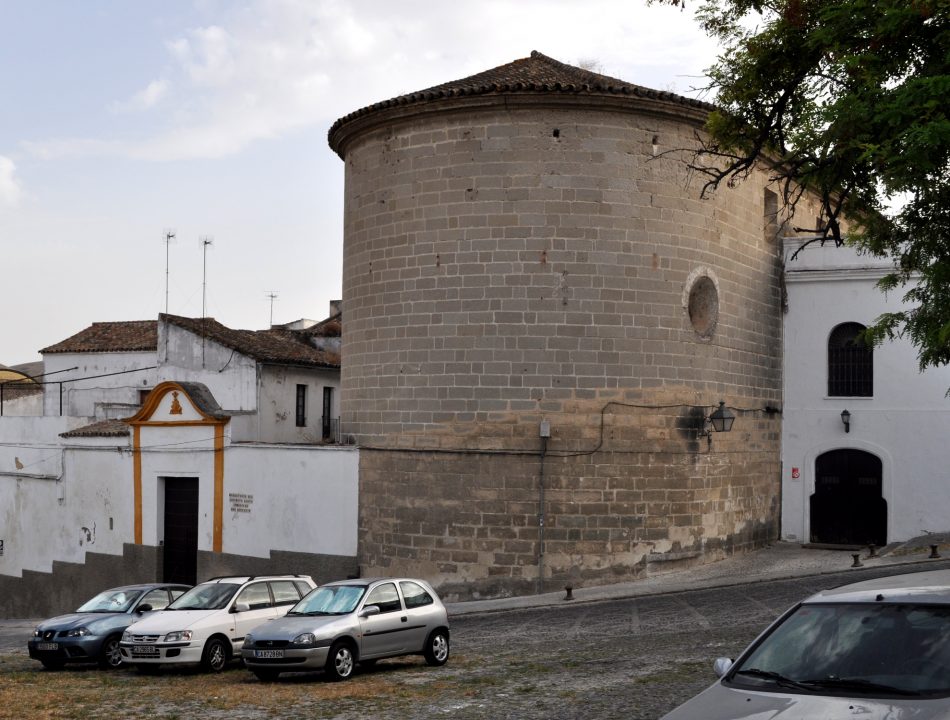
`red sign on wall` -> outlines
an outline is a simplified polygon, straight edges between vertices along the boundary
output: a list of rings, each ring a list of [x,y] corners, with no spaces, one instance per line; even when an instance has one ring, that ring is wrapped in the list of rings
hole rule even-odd
[[[797,467],[792,467],[791,471],[791,475],[792,479],[799,479],[800,477],[800,469]]]

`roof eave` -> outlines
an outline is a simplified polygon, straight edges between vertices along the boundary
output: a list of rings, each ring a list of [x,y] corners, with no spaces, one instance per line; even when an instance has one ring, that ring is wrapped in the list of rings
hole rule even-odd
[[[338,120],[329,130],[328,141],[330,146],[344,161],[350,143],[354,138],[381,127],[425,116],[495,109],[548,108],[571,109],[583,108],[668,118],[702,127],[713,107],[700,101],[685,101],[681,97],[670,94],[666,97],[645,96],[630,92],[522,90],[514,92],[501,92],[467,95],[453,95],[440,98],[401,102],[397,99],[358,110]]]

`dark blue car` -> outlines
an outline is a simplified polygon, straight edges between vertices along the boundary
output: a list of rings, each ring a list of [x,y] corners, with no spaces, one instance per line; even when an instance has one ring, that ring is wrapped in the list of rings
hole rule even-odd
[[[123,632],[128,626],[142,618],[144,613],[163,609],[172,601],[189,589],[188,585],[150,583],[113,588],[95,596],[72,613],[45,620],[35,628],[32,639],[28,643],[30,657],[39,660],[47,669],[60,669],[67,663],[87,663],[96,662],[105,669],[118,667],[123,660],[118,646]]]

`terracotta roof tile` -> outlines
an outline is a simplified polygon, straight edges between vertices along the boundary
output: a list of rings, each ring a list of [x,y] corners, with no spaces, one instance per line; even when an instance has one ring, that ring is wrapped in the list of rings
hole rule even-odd
[[[69,431],[60,434],[60,437],[68,438],[75,437],[117,437],[128,436],[130,433],[129,426],[121,420],[112,419],[97,422]]]
[[[340,366],[340,354],[318,348],[309,343],[306,331],[298,331],[279,329],[257,331],[232,329],[225,326],[211,318],[188,318],[174,315],[162,314],[159,319],[170,323],[262,362],[336,368]]]
[[[330,128],[328,136],[332,149],[338,150],[334,137],[337,131],[351,120],[392,107],[426,103],[456,97],[497,94],[553,93],[599,95],[625,95],[665,101],[703,110],[712,110],[714,105],[668,92],[655,90],[563,63],[534,50],[530,56],[462,79],[452,81],[376,103],[353,112],[337,120]]]
[[[58,343],[42,349],[41,353],[72,353],[157,351],[157,321],[142,321],[96,322],[84,330]]]

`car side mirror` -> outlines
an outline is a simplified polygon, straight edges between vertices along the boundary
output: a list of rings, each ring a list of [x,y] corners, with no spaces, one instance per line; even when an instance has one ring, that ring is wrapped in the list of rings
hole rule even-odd
[[[143,603],[143,604],[137,607],[136,612],[140,614],[152,611],[153,609],[152,605],[147,603]]]
[[[364,618],[380,614],[380,610],[379,606],[375,605],[370,605],[363,608],[361,612],[359,613],[359,617]]]
[[[248,603],[242,602],[236,602],[232,609],[232,613],[239,613],[249,611],[250,607]]]
[[[726,657],[719,657],[714,662],[713,668],[716,675],[721,678],[727,673],[733,664],[733,660]]]

